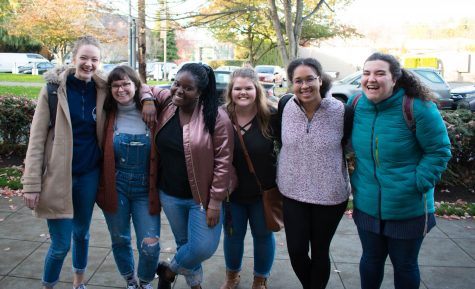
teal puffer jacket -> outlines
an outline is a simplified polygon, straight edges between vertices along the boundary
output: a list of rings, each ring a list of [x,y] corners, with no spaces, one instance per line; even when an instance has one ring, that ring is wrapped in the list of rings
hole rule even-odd
[[[416,132],[412,132],[405,121],[402,106],[404,90],[400,89],[387,99],[377,104],[369,101],[364,93],[359,100],[355,109],[352,137],[352,144],[355,154],[355,170],[352,175],[351,180],[354,198],[354,206],[365,213],[382,220],[402,220],[421,216],[428,212],[434,212],[434,188],[446,166],[451,156],[450,143],[445,125],[435,104],[431,102],[414,99],[413,107],[416,126]],[[352,97],[347,103],[352,103]]]

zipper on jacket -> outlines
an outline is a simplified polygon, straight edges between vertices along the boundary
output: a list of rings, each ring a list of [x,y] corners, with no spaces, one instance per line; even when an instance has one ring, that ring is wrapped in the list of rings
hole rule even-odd
[[[376,136],[375,143],[375,158],[376,166],[379,167],[379,158],[378,143],[378,136]]]
[[[83,93],[82,98],[82,118],[84,121],[85,117],[85,97]]]
[[[315,112],[311,119],[308,119],[307,115],[305,111],[302,106],[298,103],[296,101],[298,108],[299,106],[299,109],[304,113],[306,120],[307,118],[306,128],[306,132],[308,135],[311,125],[311,121],[312,121],[315,114]]]
[[[377,135],[375,138],[375,133],[374,131],[375,127],[375,123],[378,116],[378,112],[376,109],[376,113],[372,123],[371,140],[371,153],[373,161],[374,177],[376,181],[378,184],[378,211],[379,219],[381,220],[382,213],[381,212],[381,204],[382,200],[381,191],[381,185],[380,185],[376,172],[378,166],[379,168],[378,153],[378,139]]]

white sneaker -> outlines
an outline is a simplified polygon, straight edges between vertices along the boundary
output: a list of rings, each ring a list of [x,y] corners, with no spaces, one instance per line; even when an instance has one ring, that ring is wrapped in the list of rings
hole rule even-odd
[[[134,278],[133,280],[129,281],[127,286],[126,289],[140,289],[140,288],[136,281],[135,280]]]
[[[78,287],[74,287],[73,285],[73,289],[87,289],[87,288],[84,284],[80,284]]]
[[[151,283],[147,283],[143,284],[141,282],[140,289],[153,289],[153,287]]]

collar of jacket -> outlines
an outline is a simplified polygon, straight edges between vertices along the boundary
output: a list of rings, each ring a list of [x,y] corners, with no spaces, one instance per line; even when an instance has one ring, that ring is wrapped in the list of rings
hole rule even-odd
[[[373,107],[377,110],[380,111],[392,108],[392,107],[399,106],[401,105],[402,99],[405,93],[404,89],[400,88],[395,92],[388,98],[376,104],[369,100],[363,91],[364,98],[368,104],[369,105]]]

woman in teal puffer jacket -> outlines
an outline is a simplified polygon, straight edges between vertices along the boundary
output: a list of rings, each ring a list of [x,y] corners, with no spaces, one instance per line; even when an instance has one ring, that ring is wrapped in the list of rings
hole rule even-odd
[[[360,264],[361,287],[365,289],[370,288],[379,288],[383,279],[385,260],[389,254],[394,268],[394,278],[395,288],[419,288],[420,276],[417,259],[424,236],[435,225],[434,208],[434,186],[439,180],[451,156],[449,138],[443,121],[435,104],[430,101],[431,93],[411,72],[401,68],[399,62],[390,54],[374,53],[366,60],[361,81],[363,92],[362,96],[353,96],[349,101],[355,108],[352,142],[356,161],[355,170],[351,178],[354,198],[354,218],[362,245],[363,251]],[[411,129],[406,118],[414,117],[415,131]],[[404,110],[403,103],[408,104]]]

